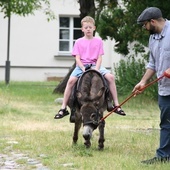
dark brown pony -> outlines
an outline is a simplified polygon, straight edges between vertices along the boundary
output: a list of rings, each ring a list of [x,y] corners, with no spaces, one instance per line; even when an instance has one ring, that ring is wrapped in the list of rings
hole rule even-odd
[[[99,120],[103,117],[103,113],[107,108],[108,107],[107,102],[109,99],[111,102],[111,99],[106,83],[102,75],[98,72],[94,70],[90,69],[85,72],[78,81],[74,91],[75,95],[71,95],[76,97],[74,99],[70,99],[69,106],[71,110],[71,115],[70,119],[72,123],[73,122],[72,118],[74,117],[74,124],[75,122],[73,138],[73,143],[76,144],[78,139],[78,134],[82,124],[83,124],[83,136],[85,141],[84,143],[87,148],[91,146],[91,144],[90,140],[92,136],[93,131],[97,128],[99,129],[99,133],[98,146],[99,150],[104,148],[104,133],[105,121],[101,121]],[[106,98],[106,94],[109,94],[109,98],[108,95]]]

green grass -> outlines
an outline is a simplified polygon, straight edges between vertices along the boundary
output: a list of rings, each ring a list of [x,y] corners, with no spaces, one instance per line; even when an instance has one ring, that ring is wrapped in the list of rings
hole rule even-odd
[[[72,139],[74,124],[69,123],[69,118],[68,116],[60,120],[54,120],[53,118],[56,112],[60,107],[53,101],[58,97],[62,97],[62,94],[51,94],[56,86],[57,82],[12,82],[7,86],[2,81],[0,84],[0,148],[1,154],[5,154],[10,156],[12,152],[20,153],[28,155],[30,158],[37,159],[51,170],[106,170],[104,169],[113,170],[169,170],[169,164],[145,165],[141,164],[139,161],[153,157],[159,144],[159,110],[156,102],[142,95],[132,98],[121,107],[126,111],[127,115],[126,117],[120,116],[113,113],[106,119],[105,136],[105,147],[103,151],[98,151],[98,130],[93,131],[92,145],[90,149],[86,149],[83,144],[82,127],[80,131],[77,145],[72,145]],[[35,169],[35,167],[28,165],[26,161],[21,159],[16,162],[26,168],[24,169]],[[121,102],[129,96],[119,96],[119,101]]]

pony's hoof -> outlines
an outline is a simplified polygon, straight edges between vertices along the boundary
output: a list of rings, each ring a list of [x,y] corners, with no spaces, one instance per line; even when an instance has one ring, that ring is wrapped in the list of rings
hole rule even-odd
[[[98,147],[99,152],[100,151],[103,151],[104,149],[104,147]]]

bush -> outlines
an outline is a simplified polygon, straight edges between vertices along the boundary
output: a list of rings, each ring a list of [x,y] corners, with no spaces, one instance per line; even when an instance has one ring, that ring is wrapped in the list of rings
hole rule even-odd
[[[142,58],[138,59],[134,59],[136,58],[132,55],[130,56],[129,56],[127,60],[122,60],[117,64],[114,65],[114,69],[116,82],[118,93],[118,94],[122,95],[126,95],[132,92],[133,89],[136,84],[140,81],[142,77],[145,72],[146,60],[146,56],[142,56]],[[157,83],[155,83],[144,91],[144,94],[148,96],[153,99],[157,99],[157,92],[158,86],[157,88]],[[154,76],[153,79],[155,78]]]

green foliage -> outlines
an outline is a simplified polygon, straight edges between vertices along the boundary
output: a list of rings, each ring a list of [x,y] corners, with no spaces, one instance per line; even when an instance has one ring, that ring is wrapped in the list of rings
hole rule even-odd
[[[169,17],[170,19],[170,0],[163,1],[157,0],[143,0],[141,4],[138,0],[130,0],[114,1],[110,1],[96,0],[100,5],[97,6],[96,18],[97,30],[100,36],[104,39],[110,38],[115,40],[116,41],[115,50],[119,53],[126,55],[129,53],[128,44],[137,41],[146,46],[148,45],[148,40],[149,36],[147,31],[141,28],[141,26],[137,25],[136,21],[141,12],[147,7],[154,6],[159,7],[162,11],[164,17],[168,19]]]
[[[135,59],[137,58],[133,56],[135,55],[130,55],[132,56],[128,56],[128,61],[127,59],[125,60],[122,59],[119,63],[115,65],[115,74],[117,89],[119,94],[122,95],[126,95],[132,92],[132,91],[134,87],[141,79],[145,71],[145,70],[147,55],[143,55],[143,58],[141,59]],[[154,84],[147,89],[145,89],[144,94],[150,97],[150,98],[157,99],[157,84]]]
[[[55,19],[55,15],[54,14],[52,10],[51,12],[50,5],[50,1],[48,0],[0,0],[0,12],[2,12],[4,13],[4,17],[10,16],[12,14],[16,14],[21,16],[25,16],[30,14],[34,14],[34,11],[37,10],[41,10],[48,16],[48,20],[53,19]]]
[[[134,87],[140,80],[145,70],[144,66],[145,66],[144,60],[140,59],[137,60],[137,62],[133,56],[129,56],[131,57],[128,57],[128,60],[124,60],[122,59],[119,63],[115,65],[115,71],[116,83],[118,91],[121,95],[123,94],[127,94],[129,91],[130,90],[131,92]]]

